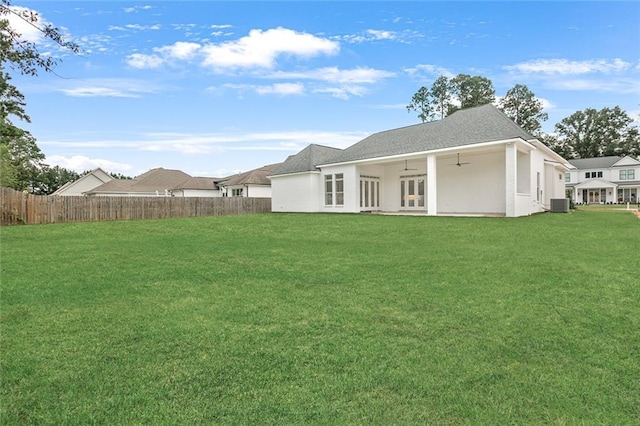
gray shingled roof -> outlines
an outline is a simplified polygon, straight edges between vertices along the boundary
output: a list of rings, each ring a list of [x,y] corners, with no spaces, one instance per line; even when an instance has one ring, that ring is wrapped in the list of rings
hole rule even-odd
[[[146,193],[158,191],[163,192],[167,189],[176,188],[191,178],[191,176],[179,170],[171,170],[160,168],[156,168],[129,180],[115,179],[93,189],[88,193],[121,192],[131,193],[133,192]]]
[[[311,144],[297,154],[289,156],[278,168],[271,173],[271,176],[311,171],[316,170],[316,165],[330,162],[335,158],[339,156],[344,152],[340,149],[315,144]]]
[[[220,178],[206,177],[193,177],[175,187],[170,189],[182,190],[186,189],[201,190],[209,190],[213,189],[215,190],[219,189],[218,185],[217,183],[221,180]]]
[[[610,156],[606,157],[587,158],[579,159],[574,159],[568,160],[569,163],[578,169],[584,170],[587,169],[599,169],[608,168],[622,159],[624,157],[616,156]]]
[[[525,131],[512,120],[494,106],[490,104],[460,110],[441,120],[380,132],[372,135],[346,149],[339,159],[340,162],[399,155],[417,152],[423,152],[454,147],[518,138],[525,140],[533,139],[535,137]]]
[[[252,184],[255,185],[270,185],[271,183],[267,177],[283,163],[277,163],[264,166],[260,168],[232,176],[220,181],[220,185],[228,186]]]
[[[374,134],[343,150],[315,145],[310,145],[298,154],[289,157],[272,175],[279,175],[313,170],[319,165],[393,156],[418,152],[424,152],[447,148],[518,138],[525,140],[530,140],[535,138],[493,105],[488,104],[477,107],[462,109],[441,120],[384,131]]]

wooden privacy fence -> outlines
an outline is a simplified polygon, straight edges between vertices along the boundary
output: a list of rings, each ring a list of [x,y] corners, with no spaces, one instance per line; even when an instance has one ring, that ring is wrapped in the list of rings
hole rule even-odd
[[[23,193],[7,188],[0,188],[0,225],[31,224],[97,221],[128,220],[231,215],[271,212],[271,198],[222,197],[167,197],[163,196],[153,197],[65,196],[41,196]]]

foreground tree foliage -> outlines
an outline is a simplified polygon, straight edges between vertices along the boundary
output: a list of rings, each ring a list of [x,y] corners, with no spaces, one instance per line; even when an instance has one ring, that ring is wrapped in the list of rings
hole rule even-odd
[[[80,49],[77,44],[65,40],[58,29],[50,24],[43,24],[37,13],[28,9],[12,7],[9,0],[1,0],[0,7],[0,164],[0,184],[18,190],[36,192],[49,185],[38,180],[45,175],[44,155],[37,145],[36,140],[30,133],[16,126],[12,118],[30,123],[31,121],[25,110],[26,102],[23,94],[11,82],[10,70],[24,75],[37,76],[40,69],[55,74],[55,67],[60,60],[46,53],[40,52],[35,43],[25,39],[10,26],[9,15],[21,19],[40,31],[46,38],[75,53],[79,53]]]

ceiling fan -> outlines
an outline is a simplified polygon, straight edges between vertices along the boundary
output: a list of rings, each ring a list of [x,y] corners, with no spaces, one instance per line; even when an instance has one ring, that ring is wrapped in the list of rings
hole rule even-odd
[[[461,167],[461,166],[470,164],[472,163],[466,162],[460,162],[460,155],[458,152],[457,157],[457,163],[453,164],[459,167]]]
[[[412,168],[408,168],[408,160],[405,160],[405,168],[402,170],[400,171],[404,171],[417,170],[417,169]]]

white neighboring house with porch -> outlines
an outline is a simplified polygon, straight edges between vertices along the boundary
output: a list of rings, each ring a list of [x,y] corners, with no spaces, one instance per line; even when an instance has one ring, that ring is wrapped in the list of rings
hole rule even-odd
[[[272,212],[395,212],[434,215],[492,215],[512,217],[529,215],[549,210],[552,198],[565,198],[564,183],[567,161],[517,125],[493,105],[487,105],[460,110],[441,120],[376,133],[343,150],[312,144],[289,158],[270,175],[272,191]]]
[[[576,204],[604,204],[637,203],[640,190],[640,161],[630,156],[609,156],[604,157],[577,159],[569,160],[571,168],[565,175],[565,182],[567,193]]]

